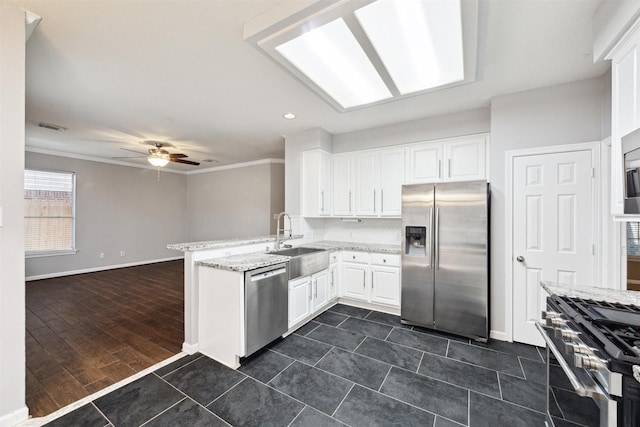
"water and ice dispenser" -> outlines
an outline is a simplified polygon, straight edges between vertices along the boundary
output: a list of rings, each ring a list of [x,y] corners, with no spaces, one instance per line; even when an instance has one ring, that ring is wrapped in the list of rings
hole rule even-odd
[[[405,249],[405,254],[409,256],[418,257],[427,257],[427,244],[426,246],[427,229],[426,227],[414,226],[406,226],[405,229],[406,236],[405,241],[406,242]]]

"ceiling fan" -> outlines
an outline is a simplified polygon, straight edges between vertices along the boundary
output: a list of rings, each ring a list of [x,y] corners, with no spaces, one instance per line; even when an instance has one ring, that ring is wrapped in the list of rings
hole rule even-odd
[[[152,165],[158,167],[164,167],[170,162],[180,163],[197,166],[201,163],[188,160],[184,160],[189,156],[179,153],[170,153],[162,147],[172,147],[172,144],[153,141],[144,141],[143,143],[154,147],[149,149],[148,148],[148,153],[122,148],[120,149],[140,154],[146,155],[147,161]],[[118,158],[139,158],[137,157],[115,157]]]

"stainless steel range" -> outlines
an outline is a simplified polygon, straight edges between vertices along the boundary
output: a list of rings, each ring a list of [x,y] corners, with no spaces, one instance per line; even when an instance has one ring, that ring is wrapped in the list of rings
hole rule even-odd
[[[615,304],[574,297],[553,295],[547,298],[547,311],[542,313],[546,324],[536,324],[547,344],[547,364],[552,353],[578,395],[592,398],[599,408],[599,423],[601,427],[621,426],[626,427],[640,427],[640,307],[632,305]],[[554,426],[549,410],[552,393],[547,377],[547,411],[546,422],[548,426]]]

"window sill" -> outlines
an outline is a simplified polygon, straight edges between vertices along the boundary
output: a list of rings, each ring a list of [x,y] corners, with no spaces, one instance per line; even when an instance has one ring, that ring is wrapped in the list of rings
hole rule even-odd
[[[71,255],[75,254],[79,251],[75,249],[71,250],[61,250],[49,251],[25,252],[25,258],[35,258],[46,257],[66,255]]]

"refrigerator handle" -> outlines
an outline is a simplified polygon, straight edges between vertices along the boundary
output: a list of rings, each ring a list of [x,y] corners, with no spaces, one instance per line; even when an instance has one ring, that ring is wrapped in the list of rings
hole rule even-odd
[[[434,234],[434,251],[433,249],[434,255],[434,269],[439,269],[439,208],[435,208]]]
[[[433,213],[434,209],[432,206],[429,211],[429,225],[428,230],[429,234],[425,242],[425,246],[428,247],[429,252],[428,255],[428,268],[433,268],[434,261],[433,246],[433,238],[434,234],[433,227],[433,221],[434,217]]]

